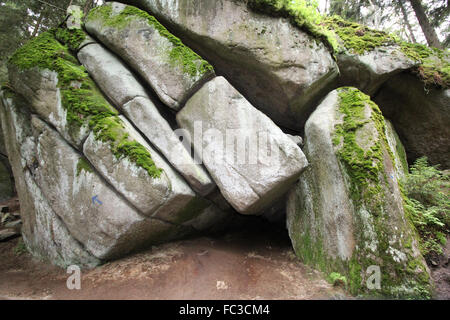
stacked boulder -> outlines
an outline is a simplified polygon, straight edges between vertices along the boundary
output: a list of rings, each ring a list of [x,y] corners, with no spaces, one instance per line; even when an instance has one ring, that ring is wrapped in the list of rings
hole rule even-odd
[[[137,8],[117,3],[110,3],[92,11],[86,20],[85,26],[91,37],[76,26],[46,32],[17,51],[9,63],[10,82],[15,91],[3,91],[3,120],[8,149],[13,156],[13,169],[23,185],[19,190],[19,197],[29,202],[24,233],[26,243],[33,253],[63,266],[74,262],[89,266],[122,256],[142,247],[184,236],[226,221],[232,213],[231,207],[223,206],[224,198],[238,212],[244,214],[260,214],[288,191],[308,163],[301,149],[266,116],[256,109],[222,77],[215,77],[213,67],[166,30],[155,18]],[[209,141],[208,128],[216,128],[217,138],[226,137],[228,129],[234,132],[247,131],[249,137],[265,134],[266,142],[284,165],[275,170],[272,162],[256,160],[255,165],[242,166],[233,159],[251,151],[244,140],[244,149],[227,148],[215,141]],[[53,228],[36,222],[54,220],[61,235],[57,240],[52,237]],[[193,132],[199,122],[206,132]],[[223,159],[216,159],[211,155],[222,151]],[[267,154],[261,154],[262,160],[269,160]],[[176,131],[175,114],[180,128]],[[200,140],[189,139],[200,134]],[[223,196],[217,196],[217,186]]]
[[[435,90],[425,109],[408,108],[413,103],[407,89],[395,84],[418,63],[402,53],[395,43],[361,53],[346,50],[335,56],[329,46],[282,17],[276,17],[252,10],[249,0],[192,1],[170,0],[122,0],[126,4],[109,2],[92,10],[86,18],[83,30],[74,6],[66,28],[47,31],[18,50],[9,63],[10,88],[2,91],[1,123],[24,214],[23,236],[30,251],[59,265],[76,264],[94,266],[147,246],[225,225],[234,215],[269,215],[281,211],[287,211],[287,227],[296,254],[302,261],[328,273],[343,274],[352,293],[401,297],[425,297],[431,290],[429,271],[418,249],[417,236],[405,209],[401,181],[408,168],[407,159],[430,154],[436,162],[443,159],[435,151],[448,141],[448,131],[442,131],[449,106],[448,90]],[[423,114],[426,123],[419,125],[420,137],[406,126],[410,118],[419,121]],[[369,286],[370,270],[380,270],[379,286]],[[438,130],[441,138],[433,144],[417,143]],[[401,116],[389,102],[393,94],[403,103]],[[302,139],[284,132],[300,134],[304,127],[304,154],[300,147]],[[377,105],[363,92],[376,97]],[[437,123],[434,131],[428,129],[433,121]],[[393,115],[390,123],[382,114]],[[400,140],[406,141],[406,153]]]

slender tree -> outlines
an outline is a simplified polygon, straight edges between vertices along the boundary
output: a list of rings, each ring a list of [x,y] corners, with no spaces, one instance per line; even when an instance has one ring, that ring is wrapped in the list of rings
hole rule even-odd
[[[429,45],[438,48],[442,49],[442,46],[437,35],[435,30],[431,24],[427,16],[424,8],[420,0],[409,0],[412,6],[416,16],[418,20],[422,30]]]
[[[417,43],[412,27],[409,21],[408,14],[405,5],[403,1],[400,1],[396,2],[400,8],[402,13],[404,22],[409,32],[410,37],[412,42]]]

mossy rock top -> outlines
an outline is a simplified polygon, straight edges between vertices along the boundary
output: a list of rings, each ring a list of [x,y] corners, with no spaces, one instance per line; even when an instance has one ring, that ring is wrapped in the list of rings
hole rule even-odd
[[[113,7],[113,3],[109,3],[95,8],[87,15],[87,21],[101,20],[103,26],[118,29],[124,29],[131,26],[134,21],[139,21],[144,23],[156,30],[161,36],[166,38],[172,45],[172,47],[169,54],[171,62],[174,65],[180,64],[184,72],[194,77],[195,76],[206,74],[214,71],[214,68],[205,60],[188,47],[182,43],[182,41],[169,32],[156,18],[144,11],[132,6],[125,6],[117,12]]]
[[[128,157],[133,162],[146,170],[151,177],[158,178],[161,172],[155,165],[149,152],[140,144],[135,141],[129,141],[118,114],[117,110],[108,103],[84,68],[70,52],[69,47],[75,50],[84,39],[81,30],[68,30],[59,28],[45,32],[30,41],[16,51],[8,62],[14,65],[20,70],[26,70],[36,68],[42,70],[47,69],[58,73],[58,86],[61,92],[62,107],[67,111],[67,122],[74,128],[86,126],[93,130],[97,138],[105,142],[110,142],[113,153],[118,157]],[[62,41],[67,41],[67,43],[58,42],[57,37]]]
[[[288,0],[248,0],[247,5],[253,10],[274,16],[289,18],[292,24],[321,41],[329,48],[331,53],[335,55],[346,52],[350,54],[357,54],[361,55],[372,50],[385,46],[397,46],[401,52],[411,59],[418,62],[420,65],[412,70],[424,83],[425,86],[433,86],[441,88],[450,88],[450,54],[448,50],[441,50],[423,45],[410,43],[401,40],[397,37],[382,31],[376,30],[357,23],[345,20],[338,16],[322,16],[306,4],[301,6],[295,7]]]

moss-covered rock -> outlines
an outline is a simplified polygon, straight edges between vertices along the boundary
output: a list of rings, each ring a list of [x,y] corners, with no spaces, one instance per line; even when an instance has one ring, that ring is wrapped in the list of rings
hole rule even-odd
[[[273,17],[248,8],[246,1],[236,0],[211,1],[197,0],[188,1],[180,0],[172,1],[164,0],[125,0],[121,2],[135,5],[154,15],[160,22],[169,28],[187,44],[205,57],[213,64],[218,73],[222,75],[257,108],[266,114],[279,125],[293,129],[301,129],[308,114],[318,101],[331,90],[338,75],[337,66],[327,46],[308,32],[293,26],[287,18]]]
[[[86,20],[86,28],[88,32],[96,36],[105,45],[120,56],[142,76],[165,104],[176,110],[180,109],[188,97],[199,87],[214,75],[213,67],[173,35],[152,16],[136,7],[128,6],[113,2],[99,7],[91,11]]]
[[[403,66],[395,69],[409,69],[421,79],[426,87],[450,88],[450,54],[448,50],[441,50],[423,45],[410,43],[401,40],[394,35],[353,22],[345,20],[338,16],[321,16],[313,5],[301,1],[275,0],[247,0],[247,4],[251,9],[277,17],[284,17],[289,18],[292,24],[311,35],[316,39],[323,42],[336,57],[338,62],[343,61],[339,65],[340,70],[345,72],[346,66],[349,62],[349,56],[353,58],[353,64],[365,66],[365,62],[358,57],[364,56],[375,50],[385,52],[389,55],[400,56],[403,60]],[[344,73],[344,78],[339,85],[352,85]],[[372,94],[376,89],[369,88],[368,92]],[[368,71],[375,71],[369,66]],[[357,86],[365,91],[365,87]],[[408,60],[414,61],[413,65]],[[394,46],[395,52],[391,51]],[[354,80],[356,84],[360,83]]]
[[[36,161],[35,144],[32,136],[31,119],[30,113],[26,106],[27,104],[23,99],[11,92],[5,95],[3,91],[0,95],[0,118],[5,134],[6,147],[11,160],[11,164],[15,179],[17,191],[21,206],[22,234],[27,250],[34,256],[62,267],[74,264],[84,267],[92,267],[98,265],[100,261],[84,248],[71,234],[60,218],[51,207],[41,188],[37,185],[29,168],[36,167]]]
[[[126,132],[118,126],[111,128],[107,125],[112,122],[120,122],[117,110],[109,104],[84,68],[71,53],[67,46],[57,41],[54,37],[59,34],[61,41],[68,41],[67,45],[75,48],[83,39],[74,40],[69,37],[61,37],[61,34],[67,34],[76,30],[56,29],[44,33],[17,50],[10,60],[9,67],[11,82],[14,88],[28,99],[33,110],[56,127],[65,138],[79,149],[91,130],[95,132],[97,138],[109,142],[114,153],[118,157],[127,157],[133,162],[145,169],[151,177],[158,177],[160,171],[153,162],[150,153],[136,142],[134,148],[117,148],[118,145],[123,145],[125,141],[132,142],[125,139]]]
[[[399,151],[391,149],[390,141],[396,137],[386,137],[386,125],[380,110],[369,98],[357,89],[346,87],[331,92],[306,122],[305,133],[306,143],[305,152],[311,165],[301,177],[297,187],[289,194],[288,205],[288,229],[296,253],[301,260],[320,269],[328,274],[335,272],[345,276],[349,290],[354,294],[377,296],[426,298],[430,296],[431,282],[426,264],[417,247],[417,235],[404,210],[404,200],[399,181],[400,174],[395,163],[402,160],[396,155]],[[367,283],[371,275],[369,266],[379,266],[381,273],[381,288],[371,290]]]
[[[370,28],[366,26],[353,22],[347,21],[337,16],[325,18],[323,23],[330,30],[334,31],[338,37],[341,47],[338,52],[345,55],[356,55],[361,56],[378,49],[387,50],[391,47],[396,47],[397,54],[401,54],[416,63],[410,71],[420,78],[426,87],[450,88],[450,53],[446,50],[440,50],[435,48],[431,48],[424,45],[408,43],[391,34]]]

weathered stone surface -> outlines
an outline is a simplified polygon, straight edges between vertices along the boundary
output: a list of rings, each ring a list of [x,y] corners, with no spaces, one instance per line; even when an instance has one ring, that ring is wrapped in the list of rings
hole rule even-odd
[[[95,171],[84,166],[80,168],[80,162],[84,159],[54,131],[38,118],[33,117],[32,121],[33,131],[36,141],[37,157],[37,168],[32,172],[35,177],[37,183],[53,209],[61,218],[74,238],[83,244],[87,250],[100,259],[111,259],[125,254],[139,247],[171,237],[176,227],[165,222],[144,217],[126,201],[119,196]]]
[[[203,162],[224,196],[237,211],[244,214],[256,214],[273,202],[291,187],[302,171],[307,165],[307,161],[300,148],[289,138],[266,116],[255,108],[234,88],[222,77],[218,77],[206,84],[187,102],[185,107],[177,114],[177,120],[180,126],[188,131],[192,139],[194,148],[198,155],[203,156]],[[194,136],[199,134],[198,130],[203,130],[200,138]],[[198,128],[199,123],[202,128]]]
[[[401,74],[386,82],[374,99],[386,117],[391,120],[405,147],[410,164],[416,159],[422,156],[427,156],[429,160],[432,164],[440,164],[443,169],[450,168],[450,89],[444,89],[424,88],[424,84],[420,80],[414,76],[409,74]]]
[[[78,52],[77,56],[82,65],[86,68],[90,75],[117,108],[121,107],[125,104],[138,96],[147,97],[146,89],[137,81],[135,77],[123,63],[113,54],[96,42],[95,44],[90,44],[84,47]]]
[[[8,69],[10,81],[17,93],[25,97],[31,109],[44,119],[48,120],[66,140],[79,149],[89,133],[89,129],[86,124],[79,127],[71,125],[67,120],[67,110],[62,105],[60,88],[58,86],[58,73],[47,69],[41,70],[37,67],[26,70],[19,70],[15,65],[10,65]]]
[[[143,145],[150,154],[157,168],[162,169],[161,177],[150,177],[146,170],[129,161],[128,158],[121,158],[117,159],[113,153],[109,144],[96,139],[93,133],[89,136],[84,145],[83,151],[86,156],[93,165],[102,175],[111,184],[127,199],[137,208],[147,216],[153,216],[169,221],[178,222],[184,218],[177,215],[189,215],[184,210],[191,201],[195,201],[196,195],[192,190],[184,181],[159,155],[156,151],[152,149],[125,118],[121,116],[124,126],[124,130],[131,138]],[[193,217],[201,212],[192,212]]]
[[[383,83],[397,74],[403,71],[411,68],[418,64],[400,51],[400,48],[396,46],[383,46],[374,49],[363,54],[357,54],[348,52],[337,55],[337,59],[340,72],[339,83],[340,86],[354,86],[369,95],[373,95],[380,87]]]
[[[29,154],[28,149],[34,149],[34,140],[31,135],[30,115],[24,111],[25,105],[24,101],[16,97],[7,99],[3,97],[0,106],[0,117],[6,139],[6,146],[12,159],[11,163],[15,178],[16,185],[21,207],[21,217],[23,222],[22,233],[24,241],[28,249],[33,255],[50,261],[55,264],[63,267],[73,264],[89,267],[97,265],[100,261],[87,251],[70,234],[61,219],[55,214],[32,177],[27,166]]]
[[[327,273],[338,272],[347,277],[349,288],[354,293],[382,294],[397,297],[418,297],[430,291],[430,280],[426,264],[418,249],[415,232],[406,216],[395,163],[401,159],[390,157],[397,151],[391,150],[385,135],[384,120],[377,106],[356,89],[350,88],[332,91],[309,118],[305,127],[305,152],[311,164],[301,176],[299,183],[289,194],[287,209],[287,226],[296,253],[305,263],[318,267]],[[366,282],[373,271],[367,271],[371,265],[379,267],[382,275],[380,290],[369,291]],[[345,130],[347,125],[354,127],[355,131]]]
[[[85,24],[86,30],[97,38],[105,45],[117,54],[140,74],[153,89],[161,100],[168,106],[178,111],[191,94],[206,81],[214,75],[212,67],[174,37],[155,19],[137,8],[114,2],[93,10],[88,16]]]
[[[84,46],[77,55],[79,59],[102,90],[115,105],[124,112],[127,117],[149,140],[183,176],[194,190],[203,196],[208,194],[216,187],[204,168],[196,164],[173,131],[167,120],[162,116],[144,89],[125,65],[114,55],[98,44]]]
[[[223,0],[210,1],[198,0],[187,1],[179,0],[123,0],[122,2],[139,6],[154,15],[186,43],[213,63],[218,73],[225,76],[253,105],[268,115],[278,124],[294,129],[301,129],[311,107],[330,90],[338,74],[337,67],[330,53],[325,46],[293,26],[287,19],[275,18],[249,11],[245,1]]]

